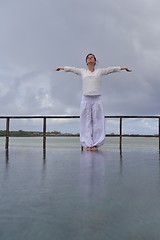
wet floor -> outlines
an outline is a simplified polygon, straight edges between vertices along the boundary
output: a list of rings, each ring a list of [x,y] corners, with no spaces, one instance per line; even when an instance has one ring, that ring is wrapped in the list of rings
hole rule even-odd
[[[82,152],[77,149],[55,149],[49,148],[45,153],[39,148],[11,148],[8,153],[1,149],[0,170],[0,240],[17,240],[21,239],[26,240],[64,240],[126,240],[143,240],[160,239],[159,225],[160,221],[160,164],[159,153],[157,149],[130,148],[124,149],[120,153],[119,149],[108,149],[97,152]]]

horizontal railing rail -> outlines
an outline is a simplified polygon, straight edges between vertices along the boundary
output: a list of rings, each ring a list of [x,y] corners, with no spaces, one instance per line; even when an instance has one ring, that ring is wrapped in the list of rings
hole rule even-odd
[[[159,150],[160,148],[160,116],[152,116],[148,115],[136,116],[128,116],[122,115],[124,116],[105,116],[105,119],[119,119],[119,133],[117,134],[106,134],[106,136],[113,137],[119,137],[119,145],[121,149],[122,147],[122,138],[125,137],[158,137],[159,139]],[[157,119],[158,121],[158,123],[157,134],[123,134],[123,120],[126,119]],[[47,134],[46,130],[47,124],[47,119],[78,119],[81,117],[77,115],[72,116],[70,115],[57,115],[51,116],[53,115],[45,116],[37,116],[31,115],[29,116],[25,115],[23,116],[0,116],[0,119],[5,119],[6,121],[6,132],[5,137],[6,139],[5,144],[5,148],[8,149],[9,147],[10,127],[10,121],[13,119],[42,119],[43,121],[42,138],[43,136],[43,148],[45,151],[46,147],[46,140]],[[71,135],[67,135],[69,136],[73,136],[72,133]]]

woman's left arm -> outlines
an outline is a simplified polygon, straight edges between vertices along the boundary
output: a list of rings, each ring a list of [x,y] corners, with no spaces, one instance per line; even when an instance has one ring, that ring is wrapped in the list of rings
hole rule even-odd
[[[100,68],[99,70],[101,73],[101,75],[106,75],[111,73],[118,72],[122,70],[125,70],[129,72],[133,71],[127,68],[129,67],[125,67],[118,66],[114,67]]]

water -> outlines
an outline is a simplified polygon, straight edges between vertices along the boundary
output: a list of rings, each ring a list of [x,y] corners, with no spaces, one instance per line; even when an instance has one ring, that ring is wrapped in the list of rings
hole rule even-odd
[[[38,138],[14,138],[10,139],[10,148],[8,153],[4,149],[4,139],[1,138],[0,177],[0,240],[17,240],[21,239],[26,240],[64,240],[121,240],[135,239],[138,240],[156,240],[160,239],[159,223],[160,219],[160,162],[158,144],[157,139],[124,139],[122,151],[119,152],[118,139],[108,138],[106,143],[102,149],[98,152],[80,152],[79,138],[48,138],[46,152],[42,152],[42,139]]]
[[[122,143],[124,149],[126,150],[127,148],[132,149],[138,148],[142,149],[143,148],[148,149],[146,148],[153,149],[157,149],[158,147],[159,142],[158,138],[140,138],[124,137]],[[79,137],[47,137],[47,148],[58,149],[62,150],[63,149],[78,149],[80,148],[79,141]],[[9,141],[10,148],[16,148],[20,149],[25,148],[41,148],[42,146],[42,141],[43,141],[42,137],[11,137]],[[117,137],[107,137],[105,143],[100,149],[104,151],[109,148],[110,149],[119,149],[119,138]],[[0,145],[3,149],[5,146],[5,137],[0,137]]]

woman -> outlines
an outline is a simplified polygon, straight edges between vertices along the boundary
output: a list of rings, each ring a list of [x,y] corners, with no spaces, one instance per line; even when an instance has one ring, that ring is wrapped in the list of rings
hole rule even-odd
[[[95,68],[96,62],[96,58],[93,53],[89,53],[86,58],[87,69],[83,68],[71,67],[68,66],[64,67],[57,67],[55,71],[63,70],[66,72],[71,72],[82,76],[82,82],[83,94],[81,102],[80,113],[80,138],[81,146],[86,150],[96,151],[104,142],[105,138],[104,117],[104,113],[101,95],[102,95],[102,89],[101,75],[105,75],[122,70],[131,71],[126,67],[115,67],[99,68]]]

